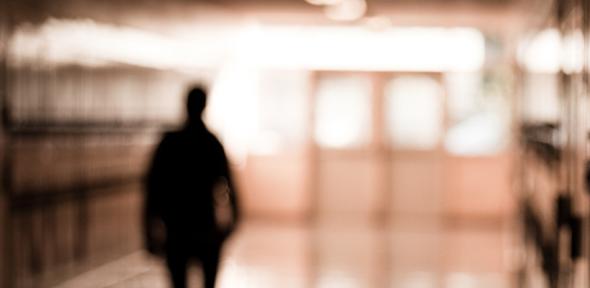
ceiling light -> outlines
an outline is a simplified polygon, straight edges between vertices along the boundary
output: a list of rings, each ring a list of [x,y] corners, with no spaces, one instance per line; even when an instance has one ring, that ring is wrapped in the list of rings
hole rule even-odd
[[[314,5],[322,6],[323,5],[335,5],[341,3],[339,2],[343,2],[343,0],[304,0],[308,3]]]
[[[338,4],[327,6],[325,8],[325,12],[327,17],[332,20],[341,21],[352,21],[357,20],[361,18],[365,15],[367,8],[367,3],[363,0],[341,0]]]

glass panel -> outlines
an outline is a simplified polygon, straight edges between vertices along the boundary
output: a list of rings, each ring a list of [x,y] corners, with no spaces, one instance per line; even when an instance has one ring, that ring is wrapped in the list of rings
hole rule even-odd
[[[472,155],[489,155],[497,153],[504,147],[506,140],[507,124],[506,119],[499,114],[492,111],[481,111],[466,118],[449,128],[445,142],[445,146],[446,150],[455,155]]]
[[[317,91],[315,117],[316,123],[314,132],[316,141],[321,147],[338,148],[350,148],[359,147],[369,142],[371,133],[371,99],[372,89],[370,79],[365,77],[353,76],[329,76],[320,79]]]
[[[500,73],[495,71],[486,71],[481,73],[453,73],[446,75],[445,84],[447,85],[448,97],[449,121],[444,144],[446,150],[452,154],[465,156],[490,155],[500,152],[506,145],[509,136],[510,92],[504,88],[510,86],[509,80]],[[545,101],[539,97],[535,101]],[[543,89],[551,88],[546,84]],[[524,98],[525,102],[530,101]]]
[[[430,149],[435,148],[439,140],[441,134],[443,117],[442,92],[439,83],[430,77],[408,76],[395,78],[386,84],[385,90],[387,135],[391,143],[397,148],[416,149]]]
[[[308,97],[305,96],[308,92],[308,74],[302,71],[280,70],[269,70],[261,72],[261,78],[259,92],[259,104],[258,117],[259,129],[252,152],[259,154],[271,154],[287,150],[300,148],[305,141],[306,133]]]
[[[459,121],[475,112],[478,109],[477,96],[480,92],[481,84],[482,81],[480,73],[464,72],[462,73],[449,73],[445,75],[445,83],[447,90],[447,100],[448,118],[452,124],[457,121]]]

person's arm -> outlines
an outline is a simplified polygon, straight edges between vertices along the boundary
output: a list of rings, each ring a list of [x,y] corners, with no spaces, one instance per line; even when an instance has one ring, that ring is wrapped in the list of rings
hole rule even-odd
[[[162,186],[161,182],[163,177],[162,172],[163,166],[165,140],[162,140],[155,152],[146,176],[144,180],[144,194],[143,221],[143,226],[144,246],[151,254],[159,254],[162,246],[161,231],[156,227],[161,226],[161,203],[160,198],[162,191]]]
[[[224,151],[223,146],[222,148],[220,144],[222,159],[222,175],[227,181],[230,204],[232,214],[232,218],[231,225],[229,228],[229,233],[234,231],[241,218],[238,192],[232,174],[228,159]]]

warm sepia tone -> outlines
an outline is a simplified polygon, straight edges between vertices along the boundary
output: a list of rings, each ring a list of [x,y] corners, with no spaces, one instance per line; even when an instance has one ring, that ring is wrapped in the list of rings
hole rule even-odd
[[[0,288],[56,287],[173,287],[186,278],[190,287],[250,287],[358,288],[371,287],[429,288],[504,287],[588,287],[590,283],[590,51],[590,0],[102,0],[0,0]],[[175,277],[172,261],[182,266],[189,260],[188,277]],[[200,94],[196,108],[187,95]]]

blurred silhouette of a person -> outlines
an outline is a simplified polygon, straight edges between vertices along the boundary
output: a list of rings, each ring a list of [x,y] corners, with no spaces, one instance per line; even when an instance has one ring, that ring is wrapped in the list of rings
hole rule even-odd
[[[145,244],[150,253],[165,257],[174,288],[186,288],[188,266],[192,259],[200,262],[202,269],[206,288],[213,288],[215,285],[221,249],[224,242],[235,228],[238,218],[238,207],[235,188],[233,184],[227,159],[222,145],[218,140],[207,128],[202,120],[202,113],[206,106],[207,94],[204,88],[197,86],[189,91],[186,105],[188,117],[186,124],[181,130],[166,133],[156,150],[146,180],[146,188],[144,224]]]

